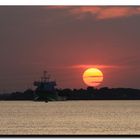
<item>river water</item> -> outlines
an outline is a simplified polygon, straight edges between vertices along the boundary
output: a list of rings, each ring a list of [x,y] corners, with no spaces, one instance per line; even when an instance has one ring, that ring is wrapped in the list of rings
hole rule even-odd
[[[65,101],[49,102],[47,103],[43,102],[21,101],[0,101],[0,134],[20,134],[24,135],[33,134],[44,134],[49,135],[47,134],[56,135],[61,134],[65,135],[66,134],[71,135],[85,134],[92,135],[99,134],[97,135],[104,134],[140,134],[140,101],[97,101],[91,100],[93,101]]]

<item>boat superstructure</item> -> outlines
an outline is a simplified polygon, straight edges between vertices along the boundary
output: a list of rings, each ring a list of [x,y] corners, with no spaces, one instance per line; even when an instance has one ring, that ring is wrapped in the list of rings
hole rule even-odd
[[[46,100],[44,101],[49,100],[57,100],[58,96],[55,88],[56,84],[57,86],[56,81],[54,81],[50,80],[50,74],[49,76],[46,70],[45,72],[44,70],[43,75],[39,81],[35,81],[34,84],[34,86],[38,87],[35,89],[35,94],[37,95],[36,100]]]

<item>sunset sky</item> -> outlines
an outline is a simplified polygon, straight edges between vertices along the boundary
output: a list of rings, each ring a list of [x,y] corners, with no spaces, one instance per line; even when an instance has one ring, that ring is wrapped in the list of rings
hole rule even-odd
[[[53,80],[55,79],[59,88],[86,88],[82,78],[82,74],[86,68],[95,67],[99,68],[104,73],[104,80],[99,87],[109,86],[110,87],[119,87],[140,88],[140,7],[94,7],[96,6],[82,7],[55,6],[51,7],[47,6],[22,7],[24,6],[14,7],[0,7],[0,92],[7,91],[22,91],[28,88],[33,88],[33,81],[39,79],[45,69],[51,74]]]

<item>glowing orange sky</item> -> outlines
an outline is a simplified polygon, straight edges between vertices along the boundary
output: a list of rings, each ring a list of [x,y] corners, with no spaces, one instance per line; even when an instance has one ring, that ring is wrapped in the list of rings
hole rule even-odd
[[[101,68],[103,69],[106,68],[104,69],[109,68],[121,68],[121,66],[109,65],[91,65],[85,64],[87,65],[84,64],[80,64],[82,65],[74,65],[70,67],[73,68],[83,68],[83,69],[95,67],[96,68]]]

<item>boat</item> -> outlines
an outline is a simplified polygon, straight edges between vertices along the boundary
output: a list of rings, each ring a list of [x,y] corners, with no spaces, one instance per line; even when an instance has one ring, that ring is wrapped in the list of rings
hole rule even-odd
[[[58,95],[55,87],[57,86],[56,81],[54,81],[50,80],[50,74],[49,76],[46,70],[45,72],[44,70],[43,75],[39,81],[34,81],[34,86],[36,86],[35,93],[35,99],[33,100],[38,101],[44,101],[46,102],[51,101],[55,101],[59,100],[59,96]]]

